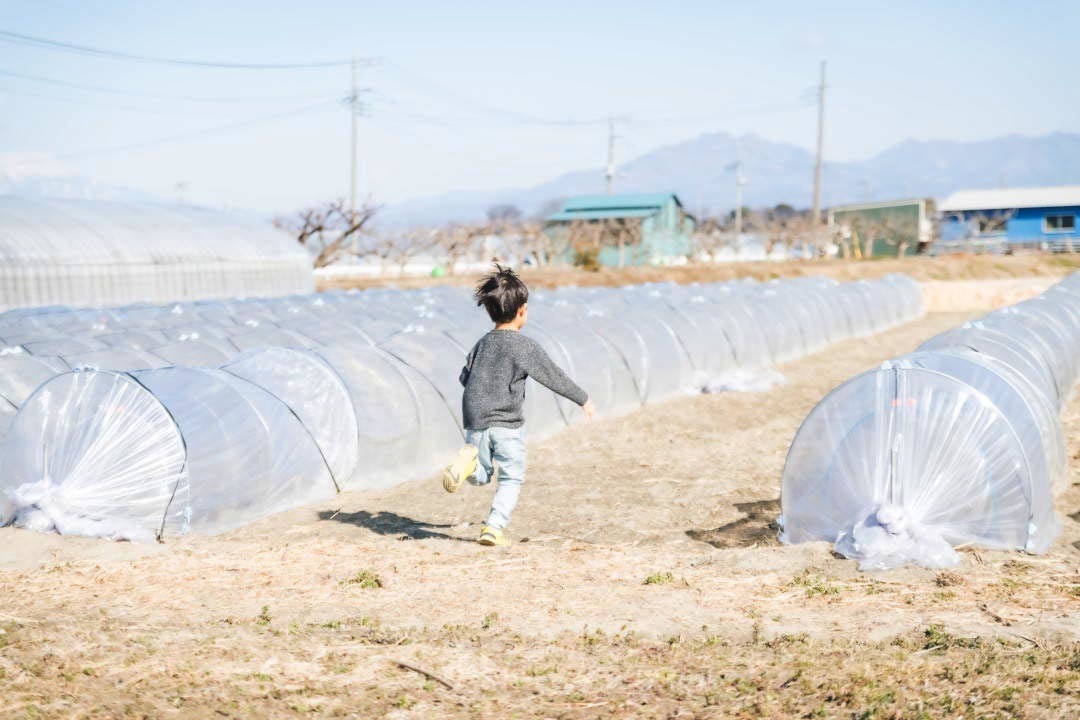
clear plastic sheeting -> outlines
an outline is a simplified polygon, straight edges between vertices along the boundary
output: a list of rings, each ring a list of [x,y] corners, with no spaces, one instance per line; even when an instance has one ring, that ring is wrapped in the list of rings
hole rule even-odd
[[[406,290],[385,289],[261,299],[207,300],[88,309],[53,307],[0,314],[0,333],[13,379],[0,379],[0,433],[11,424],[0,452],[0,491],[10,504],[7,518],[34,528],[118,537],[166,537],[186,532],[219,532],[284,509],[326,499],[341,490],[378,488],[434,473],[463,443],[459,374],[467,351],[491,325],[464,289]],[[728,390],[760,389],[782,377],[770,367],[844,339],[886,329],[923,314],[919,287],[905,278],[891,277],[872,282],[840,284],[825,279],[553,290],[533,293],[526,332],[590,394],[601,416],[613,416],[702,387],[719,378]],[[525,393],[530,436],[544,438],[582,420],[581,409],[532,382]],[[878,313],[868,303],[889,305]],[[133,413],[131,425],[116,424]]]
[[[222,370],[170,368],[136,372],[133,376],[159,400],[173,418],[186,447],[188,483],[177,492],[171,511],[183,517],[185,528],[212,534],[237,527],[253,520],[309,502],[325,499],[336,494],[330,469],[311,434],[287,404],[267,390]]]
[[[168,411],[151,391],[129,375],[100,372],[73,372],[57,376],[40,387],[22,406],[14,421],[4,450],[2,483],[8,501],[2,521],[36,529],[120,539],[149,540],[164,533],[185,531],[187,519],[179,506],[173,507],[174,498],[187,496],[186,442]]]
[[[187,298],[228,297],[240,295],[274,296],[314,290],[311,257],[294,239],[264,221],[218,211],[174,205],[0,196],[0,309],[55,304],[99,306],[141,301],[160,303]]]
[[[278,398],[294,413],[320,449],[337,489],[352,475],[359,461],[358,432],[354,410],[346,385],[338,373],[324,360],[315,354],[304,351],[272,347],[250,352],[223,366],[223,370],[259,386]]]
[[[862,569],[884,569],[910,564],[935,567],[958,563],[954,545],[1045,552],[1059,531],[1052,498],[1066,486],[1068,475],[1066,447],[1059,411],[1075,386],[1080,368],[1080,277],[1077,273],[1037,298],[993,313],[927,341],[918,352],[890,361],[841,385],[818,404],[800,427],[789,452],[782,482],[782,540],[792,543],[820,540],[835,541],[837,551],[859,561]]]

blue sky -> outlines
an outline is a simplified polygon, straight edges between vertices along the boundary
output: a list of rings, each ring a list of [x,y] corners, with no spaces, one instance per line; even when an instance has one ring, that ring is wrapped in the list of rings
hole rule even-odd
[[[376,61],[360,73],[369,107],[360,124],[361,191],[382,202],[455,190],[536,184],[567,171],[603,165],[606,149],[605,115],[620,116],[618,152],[624,159],[710,131],[745,132],[810,148],[815,138],[815,110],[809,101],[821,58],[828,61],[826,156],[833,160],[865,158],[906,138],[976,140],[1012,133],[1080,132],[1080,94],[1072,90],[1080,65],[1071,32],[1080,25],[1080,4],[1038,2],[827,2],[563,2],[367,2],[205,2],[0,0],[0,30],[136,54],[246,63],[290,63],[368,56]],[[173,198],[182,182],[186,200],[212,205],[282,212],[348,193],[349,117],[339,101],[349,89],[349,69],[236,70],[175,67],[93,57],[0,42],[0,173],[76,174]],[[102,92],[49,83],[46,79],[114,91]],[[203,132],[234,124],[232,131]]]

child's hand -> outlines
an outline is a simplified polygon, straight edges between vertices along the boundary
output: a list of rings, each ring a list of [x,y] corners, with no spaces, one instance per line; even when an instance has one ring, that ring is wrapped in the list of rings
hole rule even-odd
[[[595,407],[591,399],[588,399],[582,407],[586,420],[590,421],[594,418],[595,414]]]

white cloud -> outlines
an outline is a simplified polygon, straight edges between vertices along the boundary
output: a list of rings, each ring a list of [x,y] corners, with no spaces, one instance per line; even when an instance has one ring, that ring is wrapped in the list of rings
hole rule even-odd
[[[0,153],[0,179],[11,181],[17,181],[34,177],[45,177],[52,178],[69,176],[74,173],[50,153],[40,152],[16,152],[14,153]]]

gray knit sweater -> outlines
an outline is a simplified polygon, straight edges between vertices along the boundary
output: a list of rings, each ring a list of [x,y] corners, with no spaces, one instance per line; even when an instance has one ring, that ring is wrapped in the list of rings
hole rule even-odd
[[[518,428],[524,424],[525,380],[530,377],[552,391],[580,405],[587,401],[588,395],[558,367],[536,341],[514,330],[492,330],[479,340],[467,356],[466,363],[460,374],[460,380],[465,389],[462,404],[465,429],[480,430],[490,427]]]

